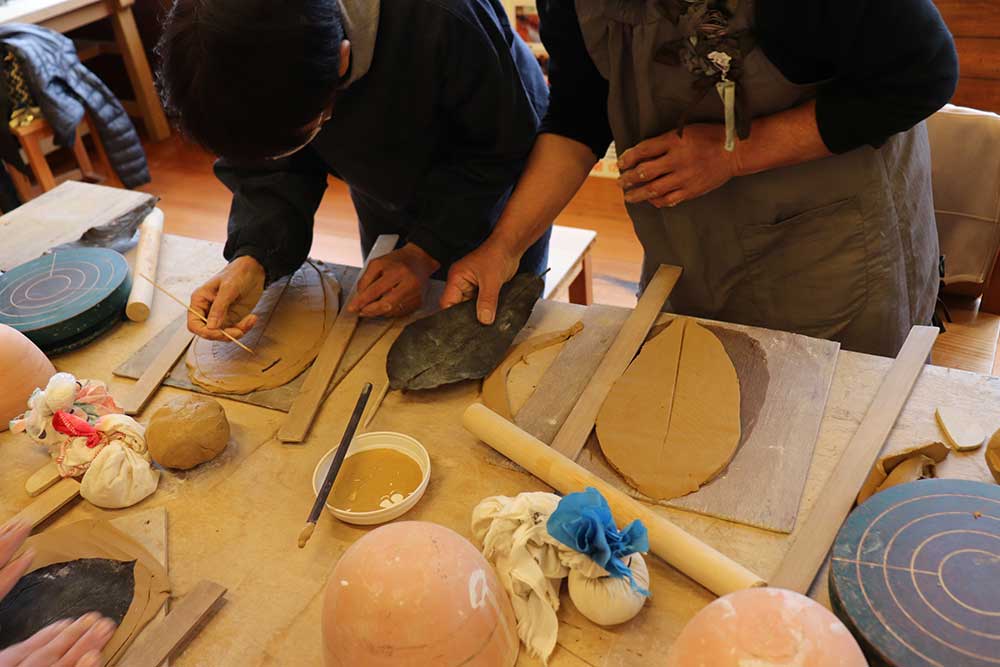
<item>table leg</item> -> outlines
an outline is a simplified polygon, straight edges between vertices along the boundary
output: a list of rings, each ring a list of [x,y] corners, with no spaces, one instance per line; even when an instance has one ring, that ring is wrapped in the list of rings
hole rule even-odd
[[[1000,314],[1000,258],[995,263],[991,274],[987,280],[983,293],[979,311],[993,314]]]
[[[593,274],[591,252],[588,250],[584,255],[582,259],[582,267],[580,271],[570,284],[568,288],[569,298],[569,303],[584,305],[591,305],[593,302]]]
[[[37,125],[33,124],[31,131],[15,132],[21,146],[27,157],[29,166],[43,192],[46,192],[55,188],[56,184],[54,176],[48,164],[43,150],[41,146],[41,137],[43,133],[34,129]]]
[[[170,136],[170,128],[154,85],[150,68],[132,11],[130,6],[115,6],[110,17],[116,40],[126,67],[147,132],[153,141],[162,141]]]
[[[33,198],[34,194],[30,180],[21,172],[13,166],[3,163],[17,193],[21,203],[25,203]]]

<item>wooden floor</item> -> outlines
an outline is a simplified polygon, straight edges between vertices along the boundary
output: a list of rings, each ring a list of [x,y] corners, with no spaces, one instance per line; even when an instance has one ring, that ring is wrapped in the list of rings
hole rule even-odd
[[[228,190],[212,176],[212,157],[175,137],[165,142],[147,145],[152,183],[143,189],[160,197],[167,231],[176,234],[224,242],[230,197]],[[635,303],[642,252],[624,208],[621,195],[612,179],[591,178],[558,220],[559,224],[596,230],[598,235],[593,253],[595,302],[632,307]],[[967,299],[949,299],[949,306],[955,321],[940,338],[934,350],[933,362],[938,365],[984,373],[1000,374],[1000,364],[997,359],[997,342],[1000,335],[1000,316],[978,313],[978,303]],[[333,262],[360,265],[361,259],[357,230],[357,219],[346,188],[341,182],[331,179],[329,189],[317,215],[312,256]]]

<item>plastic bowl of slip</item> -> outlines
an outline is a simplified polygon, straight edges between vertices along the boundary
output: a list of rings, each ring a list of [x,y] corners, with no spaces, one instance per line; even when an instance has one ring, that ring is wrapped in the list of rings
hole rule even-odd
[[[326,504],[327,509],[340,520],[351,524],[372,525],[384,523],[400,517],[416,505],[426,490],[430,477],[431,464],[427,451],[416,439],[404,434],[392,432],[373,432],[354,437]],[[325,454],[315,468],[312,481],[313,490],[316,495],[325,478],[337,449],[335,448]]]

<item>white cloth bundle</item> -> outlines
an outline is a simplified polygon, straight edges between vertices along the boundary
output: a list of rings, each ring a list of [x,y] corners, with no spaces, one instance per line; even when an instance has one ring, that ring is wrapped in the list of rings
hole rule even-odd
[[[606,576],[607,572],[588,557],[562,544],[548,533],[546,522],[559,503],[560,497],[552,493],[530,492],[513,497],[497,496],[483,499],[473,511],[472,533],[483,545],[483,554],[494,566],[502,583],[510,596],[517,621],[518,635],[531,654],[546,663],[555,647],[558,630],[557,615],[561,582],[572,570],[587,578]]]
[[[99,419],[95,427],[104,434],[108,441],[90,464],[81,481],[81,496],[96,506],[109,509],[123,508],[136,504],[153,493],[158,485],[160,471],[152,469],[142,426],[130,417],[118,414],[109,414]]]

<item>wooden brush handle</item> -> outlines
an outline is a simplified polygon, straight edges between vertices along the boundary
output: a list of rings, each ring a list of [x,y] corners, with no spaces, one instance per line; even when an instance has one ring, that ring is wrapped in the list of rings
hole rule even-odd
[[[648,507],[620,491],[479,403],[470,406],[463,415],[464,427],[496,450],[563,494],[582,491],[587,487],[594,487],[604,495],[619,526],[639,518],[648,530],[651,552],[717,595],[721,596],[739,590],[767,585],[762,578],[661,516]]]

